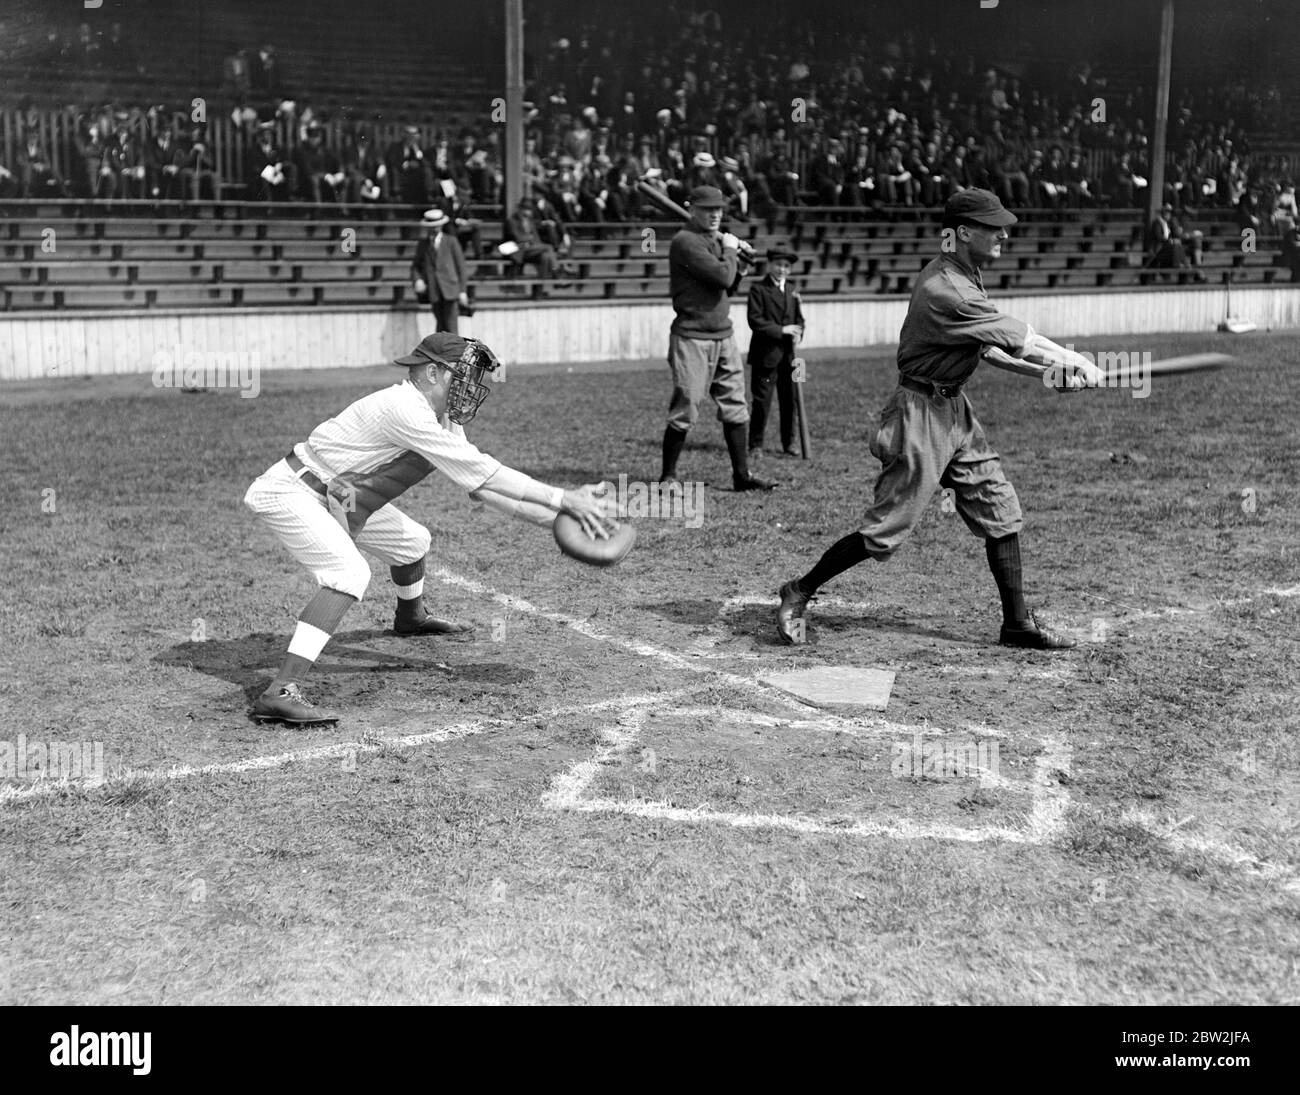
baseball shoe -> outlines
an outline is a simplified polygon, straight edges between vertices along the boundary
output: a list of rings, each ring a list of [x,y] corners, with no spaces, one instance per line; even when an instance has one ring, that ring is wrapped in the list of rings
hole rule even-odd
[[[752,474],[744,478],[733,475],[733,488],[736,492],[755,491],[767,491],[776,489],[777,483],[757,477]]]
[[[305,698],[296,682],[289,682],[277,688],[273,685],[257,698],[253,705],[252,716],[259,721],[276,720],[291,724],[334,723],[339,720],[339,715],[317,707]]]
[[[785,642],[796,645],[803,645],[806,641],[806,628],[804,614],[807,605],[812,598],[804,593],[796,580],[791,580],[781,586],[778,593],[781,600],[777,615],[777,625],[779,634]]]
[[[474,629],[472,624],[459,621],[440,619],[426,612],[413,619],[404,619],[399,615],[395,615],[392,633],[403,636],[460,635],[471,633]]]
[[[1027,621],[1016,627],[1009,627],[1004,623],[1000,631],[999,644],[1019,648],[1045,650],[1056,650],[1074,648],[1078,643],[1071,637],[1040,626],[1032,615]]]
[[[782,457],[798,457],[799,453],[792,447],[785,447],[782,452]]]

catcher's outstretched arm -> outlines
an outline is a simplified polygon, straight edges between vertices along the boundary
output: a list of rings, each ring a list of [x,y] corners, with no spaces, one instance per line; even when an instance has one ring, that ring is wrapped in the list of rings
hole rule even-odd
[[[472,500],[483,503],[506,516],[523,520],[545,527],[552,527],[559,512],[547,506],[512,498],[482,486],[468,495]]]

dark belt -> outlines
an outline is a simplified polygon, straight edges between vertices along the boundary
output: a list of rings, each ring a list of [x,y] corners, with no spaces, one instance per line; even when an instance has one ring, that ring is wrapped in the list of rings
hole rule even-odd
[[[899,380],[900,386],[925,395],[936,395],[943,398],[953,398],[961,394],[964,384],[946,385],[941,385],[936,382],[919,379],[900,373]]]
[[[291,449],[285,460],[289,467],[302,482],[317,493],[323,496],[327,494],[326,486],[316,475],[306,468],[302,462]]]

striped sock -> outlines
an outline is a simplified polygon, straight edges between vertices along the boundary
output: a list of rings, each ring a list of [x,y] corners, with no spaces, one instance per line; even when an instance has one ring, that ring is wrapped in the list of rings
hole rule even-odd
[[[295,681],[309,671],[350,607],[357,600],[353,596],[322,586],[301,613],[287,652],[271,687],[276,688],[287,682]]]
[[[397,614],[400,619],[414,619],[423,615],[422,597],[424,588],[425,561],[423,557],[415,562],[389,568],[395,586],[398,600]]]

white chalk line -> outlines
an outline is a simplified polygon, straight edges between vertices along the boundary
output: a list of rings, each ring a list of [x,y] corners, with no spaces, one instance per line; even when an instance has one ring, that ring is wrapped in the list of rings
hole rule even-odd
[[[1244,870],[1264,880],[1279,882],[1286,891],[1300,895],[1300,873],[1286,866],[1270,863],[1231,844],[1178,831],[1182,823],[1161,823],[1152,811],[1131,807],[1122,812],[1121,820],[1138,825],[1167,842],[1176,849],[1204,854],[1228,866]]]
[[[816,710],[814,705],[804,703],[756,679],[745,677],[706,665],[700,665],[698,661],[652,643],[615,634],[595,626],[587,620],[565,613],[541,608],[521,598],[500,592],[484,584],[438,567],[431,575],[444,583],[490,599],[504,608],[559,624],[587,638],[621,648],[642,657],[652,658],[674,668],[697,674],[707,674],[735,687],[757,692],[792,709],[804,711]]]
[[[509,728],[528,721],[560,719],[612,710],[636,709],[644,705],[675,701],[690,694],[687,689],[667,693],[621,696],[598,702],[571,705],[522,715],[475,720],[427,732],[391,738],[372,738],[317,746],[286,752],[200,766],[183,765],[154,769],[125,769],[99,779],[43,779],[23,787],[0,786],[0,807],[66,791],[89,791],[136,781],[163,782],[281,768],[291,764],[389,751],[404,751],[431,744],[440,744],[491,731]]]
[[[975,773],[980,785],[1027,791],[1033,802],[1024,829],[995,826],[960,827],[939,823],[917,823],[904,818],[881,822],[853,816],[826,819],[717,810],[705,804],[690,809],[667,802],[647,802],[584,797],[602,769],[626,759],[645,727],[647,711],[630,712],[601,733],[606,742],[588,759],[555,776],[549,790],[543,794],[542,804],[549,809],[588,813],[612,813],[654,820],[668,820],[695,824],[710,823],[750,829],[775,829],[804,834],[825,834],[902,839],[935,839],[974,843],[993,841],[1035,844],[1046,842],[1063,829],[1069,794],[1053,775],[1058,770],[1069,773],[1069,747],[1057,738],[1045,739],[1043,752],[1035,759],[1034,777],[1027,788],[982,767]],[[670,714],[683,718],[701,717],[728,718],[749,725],[848,733],[860,737],[863,729],[874,730],[878,736],[910,737],[917,733],[944,734],[944,730],[893,723],[885,719],[872,719],[870,728],[830,715],[817,719],[791,720],[739,710],[696,707],[677,709]]]

